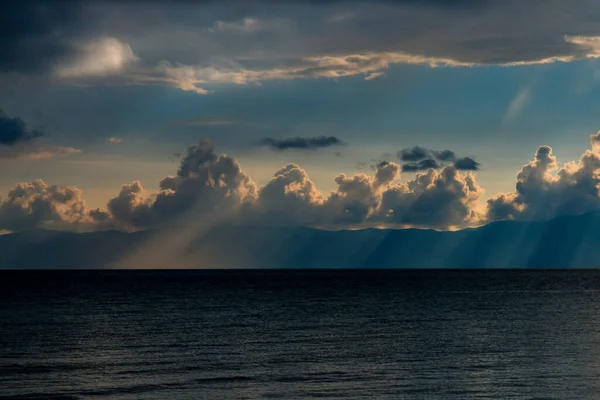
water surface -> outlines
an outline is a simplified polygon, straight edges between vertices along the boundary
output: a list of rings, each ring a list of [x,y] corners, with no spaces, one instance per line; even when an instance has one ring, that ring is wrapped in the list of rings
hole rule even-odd
[[[600,271],[538,270],[382,271],[126,271],[0,272],[0,399],[321,399],[401,398],[409,399],[597,399],[600,392]]]

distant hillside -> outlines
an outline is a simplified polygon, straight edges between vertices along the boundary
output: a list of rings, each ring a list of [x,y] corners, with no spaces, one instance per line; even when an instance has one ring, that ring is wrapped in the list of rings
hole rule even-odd
[[[216,268],[523,268],[600,267],[600,214],[587,214],[582,216],[565,217],[543,222],[497,222],[478,228],[452,232],[413,229],[395,230],[370,229],[350,231],[328,231],[305,228],[241,227],[220,227],[194,237],[181,237],[182,233],[177,231],[149,231],[133,233],[110,231],[87,233],[74,233],[39,230],[16,233],[0,236],[0,269],[74,269],[127,267],[132,268],[179,268],[183,267]],[[180,235],[176,246],[170,244],[171,238]]]

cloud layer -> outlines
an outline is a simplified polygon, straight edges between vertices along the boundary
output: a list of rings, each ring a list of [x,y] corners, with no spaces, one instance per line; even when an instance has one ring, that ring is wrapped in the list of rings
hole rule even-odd
[[[600,6],[593,0],[570,1],[564,0],[451,1],[299,1],[203,2],[129,1],[52,2],[45,0],[25,0],[7,9],[1,18],[0,40],[3,50],[0,60],[0,73],[45,75],[66,81],[93,83],[112,82],[135,84],[164,84],[205,95],[221,84],[247,84],[271,80],[316,78],[335,79],[360,75],[368,80],[381,77],[390,66],[397,64],[420,64],[428,66],[527,65],[595,58],[600,55],[600,29],[593,16],[600,14]],[[523,100],[518,99],[506,115],[509,120],[513,118]]]

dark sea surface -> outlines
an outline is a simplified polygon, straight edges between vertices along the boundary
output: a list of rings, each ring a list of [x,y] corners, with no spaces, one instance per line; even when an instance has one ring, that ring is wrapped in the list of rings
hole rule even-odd
[[[600,270],[431,270],[297,271],[228,271],[0,272],[0,398],[23,399],[365,399],[600,399]]]

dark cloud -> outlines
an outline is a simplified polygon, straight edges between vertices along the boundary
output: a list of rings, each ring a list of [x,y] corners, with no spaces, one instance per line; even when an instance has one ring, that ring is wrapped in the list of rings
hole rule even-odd
[[[468,171],[475,171],[479,170],[479,166],[480,164],[473,159],[469,157],[464,157],[455,160],[453,165],[459,170]]]
[[[410,172],[423,171],[431,168],[436,169],[440,168],[439,164],[436,160],[432,159],[427,159],[417,162],[413,163],[409,163],[402,165],[402,172]]]
[[[513,65],[573,60],[596,57],[598,45],[594,37],[600,35],[596,20],[600,10],[595,0],[563,1],[407,0],[337,0],[315,1],[311,0],[199,1],[60,1],[24,0],[7,6],[0,17],[0,73],[40,73],[63,79],[85,80],[96,83],[105,82],[163,84],[206,95],[218,84],[244,84],[280,79],[335,78],[363,75],[367,80],[377,77],[394,64],[411,63],[442,66],[488,65],[492,64]],[[136,67],[123,72],[124,66],[111,64],[106,35],[110,35],[111,46],[120,47],[128,61],[136,60]],[[112,69],[113,76],[106,78],[103,68]]]
[[[85,23],[80,20],[80,3],[76,2],[56,1],[40,1],[24,0],[13,3],[9,6],[3,8],[0,18],[0,72],[45,72],[58,60],[73,55],[75,51],[68,41],[85,28]]]
[[[428,158],[434,158],[440,161],[445,161],[447,162],[452,161],[456,158],[456,154],[450,150],[436,150],[428,149],[418,146],[413,147],[400,150],[397,154],[398,160],[414,162]]]
[[[449,150],[445,149],[447,150],[435,151],[437,150],[431,150],[432,153],[435,157],[437,159],[440,161],[445,161],[447,162],[455,160],[456,156],[456,155],[453,151]]]
[[[480,164],[470,157],[457,158],[456,153],[448,149],[440,150],[427,149],[419,146],[415,146],[412,148],[401,149],[397,154],[398,158],[403,161],[411,161],[402,166],[402,171],[409,172],[423,171],[431,168],[436,169],[443,167],[447,163],[452,163],[458,170],[469,171],[478,171]]]
[[[12,146],[22,142],[26,142],[43,135],[43,131],[35,130],[29,131],[24,121],[18,117],[9,117],[0,109],[0,145]]]
[[[34,139],[38,138],[44,134],[42,130],[29,130],[25,121],[18,117],[9,117],[0,109],[0,159],[44,159],[62,156],[67,156],[72,154],[81,153],[81,150],[71,147],[66,147],[40,143]]]
[[[343,145],[343,142],[335,136],[322,136],[318,137],[312,137],[306,138],[298,137],[283,139],[265,138],[262,142],[263,145],[269,147],[274,150],[281,151],[292,149],[307,149],[312,150],[316,149]]]
[[[408,148],[398,151],[397,156],[399,160],[404,161],[418,161],[429,157],[430,150],[426,149],[419,146],[415,146],[412,148]]]

